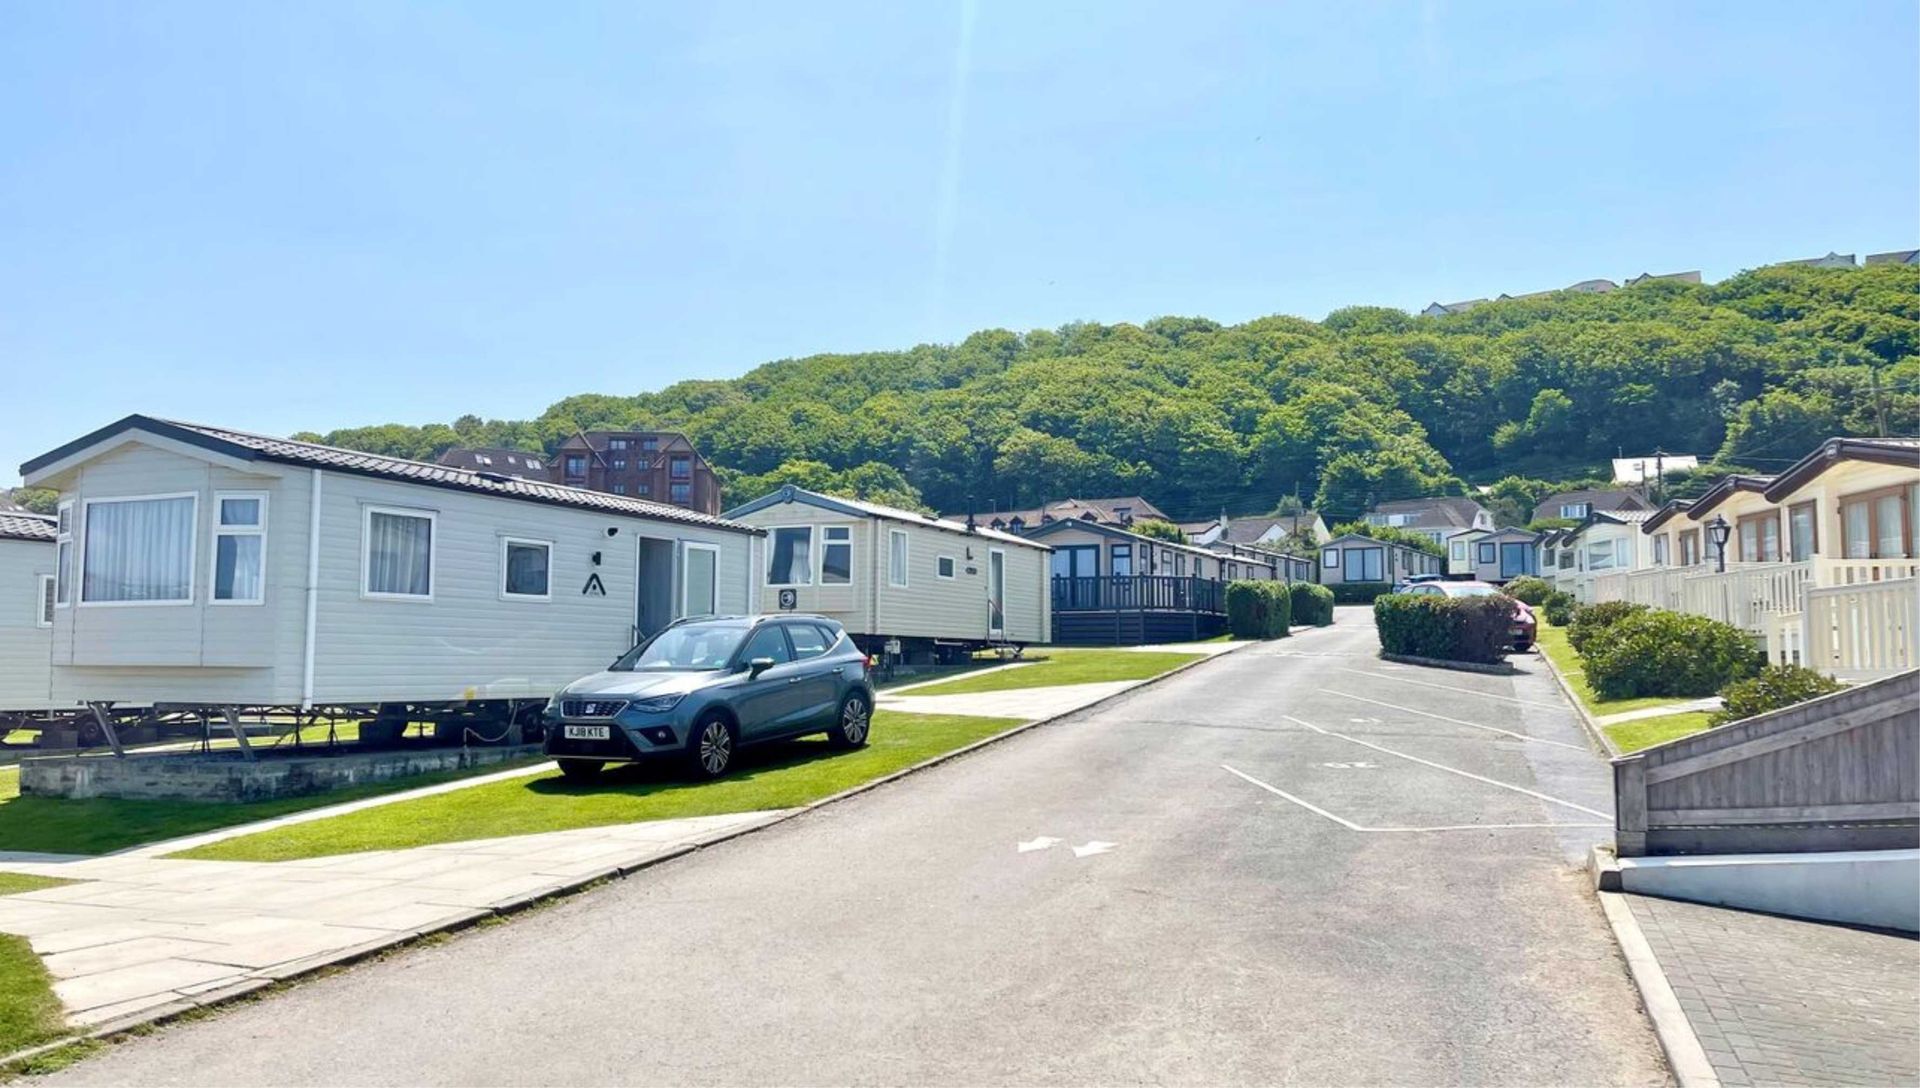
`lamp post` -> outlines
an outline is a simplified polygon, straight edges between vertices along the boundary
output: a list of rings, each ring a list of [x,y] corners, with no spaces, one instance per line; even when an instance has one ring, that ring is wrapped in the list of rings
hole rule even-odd
[[[1718,515],[1708,524],[1708,533],[1717,551],[1717,572],[1724,573],[1726,569],[1726,545],[1731,533],[1731,527],[1722,515]]]

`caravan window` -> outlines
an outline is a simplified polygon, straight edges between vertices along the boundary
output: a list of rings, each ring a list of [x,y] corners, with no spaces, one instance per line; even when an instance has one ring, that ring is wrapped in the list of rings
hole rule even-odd
[[[194,538],[197,498],[191,494],[87,501],[84,506],[81,593],[81,604],[186,604],[192,602]]]
[[[502,542],[502,598],[526,600],[550,600],[550,563],[552,544],[546,541],[506,538]]]
[[[267,498],[266,493],[241,493],[215,492],[216,519],[214,544],[213,599],[216,603],[257,604],[264,602],[264,550]]]
[[[845,585],[851,582],[851,526],[827,526],[822,528],[821,585]]]
[[[53,626],[55,608],[55,577],[50,575],[37,576],[37,599],[36,626],[44,628]]]
[[[811,581],[811,550],[812,528],[807,526],[777,527],[772,530],[769,571],[767,581],[770,586],[789,586],[808,585]]]
[[[436,515],[425,511],[368,507],[364,524],[363,595],[372,598],[431,600],[433,589],[433,562]]]
[[[903,530],[889,530],[889,585],[896,587],[907,587],[909,583],[908,573],[909,553],[909,534]]]
[[[56,555],[55,600],[56,607],[64,607],[71,601],[73,534],[73,502],[59,503],[56,530]]]

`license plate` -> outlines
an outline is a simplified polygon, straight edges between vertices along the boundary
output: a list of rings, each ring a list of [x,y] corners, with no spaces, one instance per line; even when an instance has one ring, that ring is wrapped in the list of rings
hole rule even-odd
[[[563,734],[565,739],[576,740],[606,740],[610,738],[610,727],[603,725],[565,725]]]

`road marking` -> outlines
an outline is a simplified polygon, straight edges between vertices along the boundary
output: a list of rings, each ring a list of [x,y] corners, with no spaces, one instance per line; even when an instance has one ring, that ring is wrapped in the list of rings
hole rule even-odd
[[[1478,690],[1397,676],[1388,676],[1384,678],[1400,682],[1507,701],[1535,707],[1565,711],[1571,709],[1563,703],[1552,703],[1529,700],[1486,692]],[[1363,676],[1380,677],[1381,673],[1376,670],[1361,670],[1329,665],[1330,671],[1341,671]]]
[[[1497,733],[1525,741],[1558,746],[1578,751],[1586,752],[1590,750],[1585,746],[1543,738],[1534,737],[1523,733],[1459,719],[1343,692],[1322,688],[1320,692],[1405,712],[1421,715],[1454,724]]]
[[[1071,847],[1073,853],[1076,858],[1080,858],[1105,853],[1115,848],[1115,843],[1093,840],[1082,846]]]
[[[1356,761],[1352,762],[1325,762],[1320,764],[1321,767],[1335,769],[1379,769],[1380,765],[1364,761]]]
[[[1040,836],[1031,840],[1017,843],[1017,851],[1021,853],[1047,849],[1061,842],[1057,837]]]
[[[1286,719],[1319,733],[1348,741],[1393,756],[1493,786],[1530,796],[1611,821],[1611,814],[1594,809],[1519,786],[1500,781],[1401,752],[1364,740],[1328,730],[1288,715],[1281,715]]]
[[[1358,825],[1223,763],[1221,768],[1255,786],[1329,820],[1349,830],[1364,833],[1419,833],[1522,829],[1598,828],[1614,826],[1610,823],[1573,822],[1519,823],[1501,823],[1433,826],[1369,827]]]

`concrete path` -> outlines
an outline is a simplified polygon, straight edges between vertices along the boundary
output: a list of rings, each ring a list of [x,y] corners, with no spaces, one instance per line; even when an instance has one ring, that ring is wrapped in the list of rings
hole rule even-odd
[[[1920,1083],[1920,942],[1910,937],[1638,895],[1623,896],[1722,1085],[1733,1088],[1761,1085],[1909,1085]]]
[[[1139,685],[1142,681],[1135,680],[1043,687],[1010,689],[999,691],[946,695],[898,695],[882,691],[876,698],[876,708],[907,713],[994,717],[1035,720],[1063,714]]]
[[[553,893],[564,885],[622,871],[721,833],[778,818],[778,811],[651,822],[270,864],[176,860],[130,856],[6,862],[6,870],[64,878],[78,883],[0,898],[0,931],[26,936],[50,972],[71,1024],[83,1027],[170,1011],[266,985],[270,981]]]
[[[129,1041],[49,1078],[53,1083],[132,1084],[1122,1083],[1657,1084],[1668,1074],[1579,861],[1608,828],[1609,770],[1536,662],[1514,677],[1383,666],[1364,610],[1341,610],[1340,625],[1309,640],[1248,648],[1100,708],[515,920]]]
[[[1719,710],[1723,702],[1716,696],[1708,698],[1647,708],[1598,717],[1594,720],[1601,726],[1612,725],[1691,712]]]

